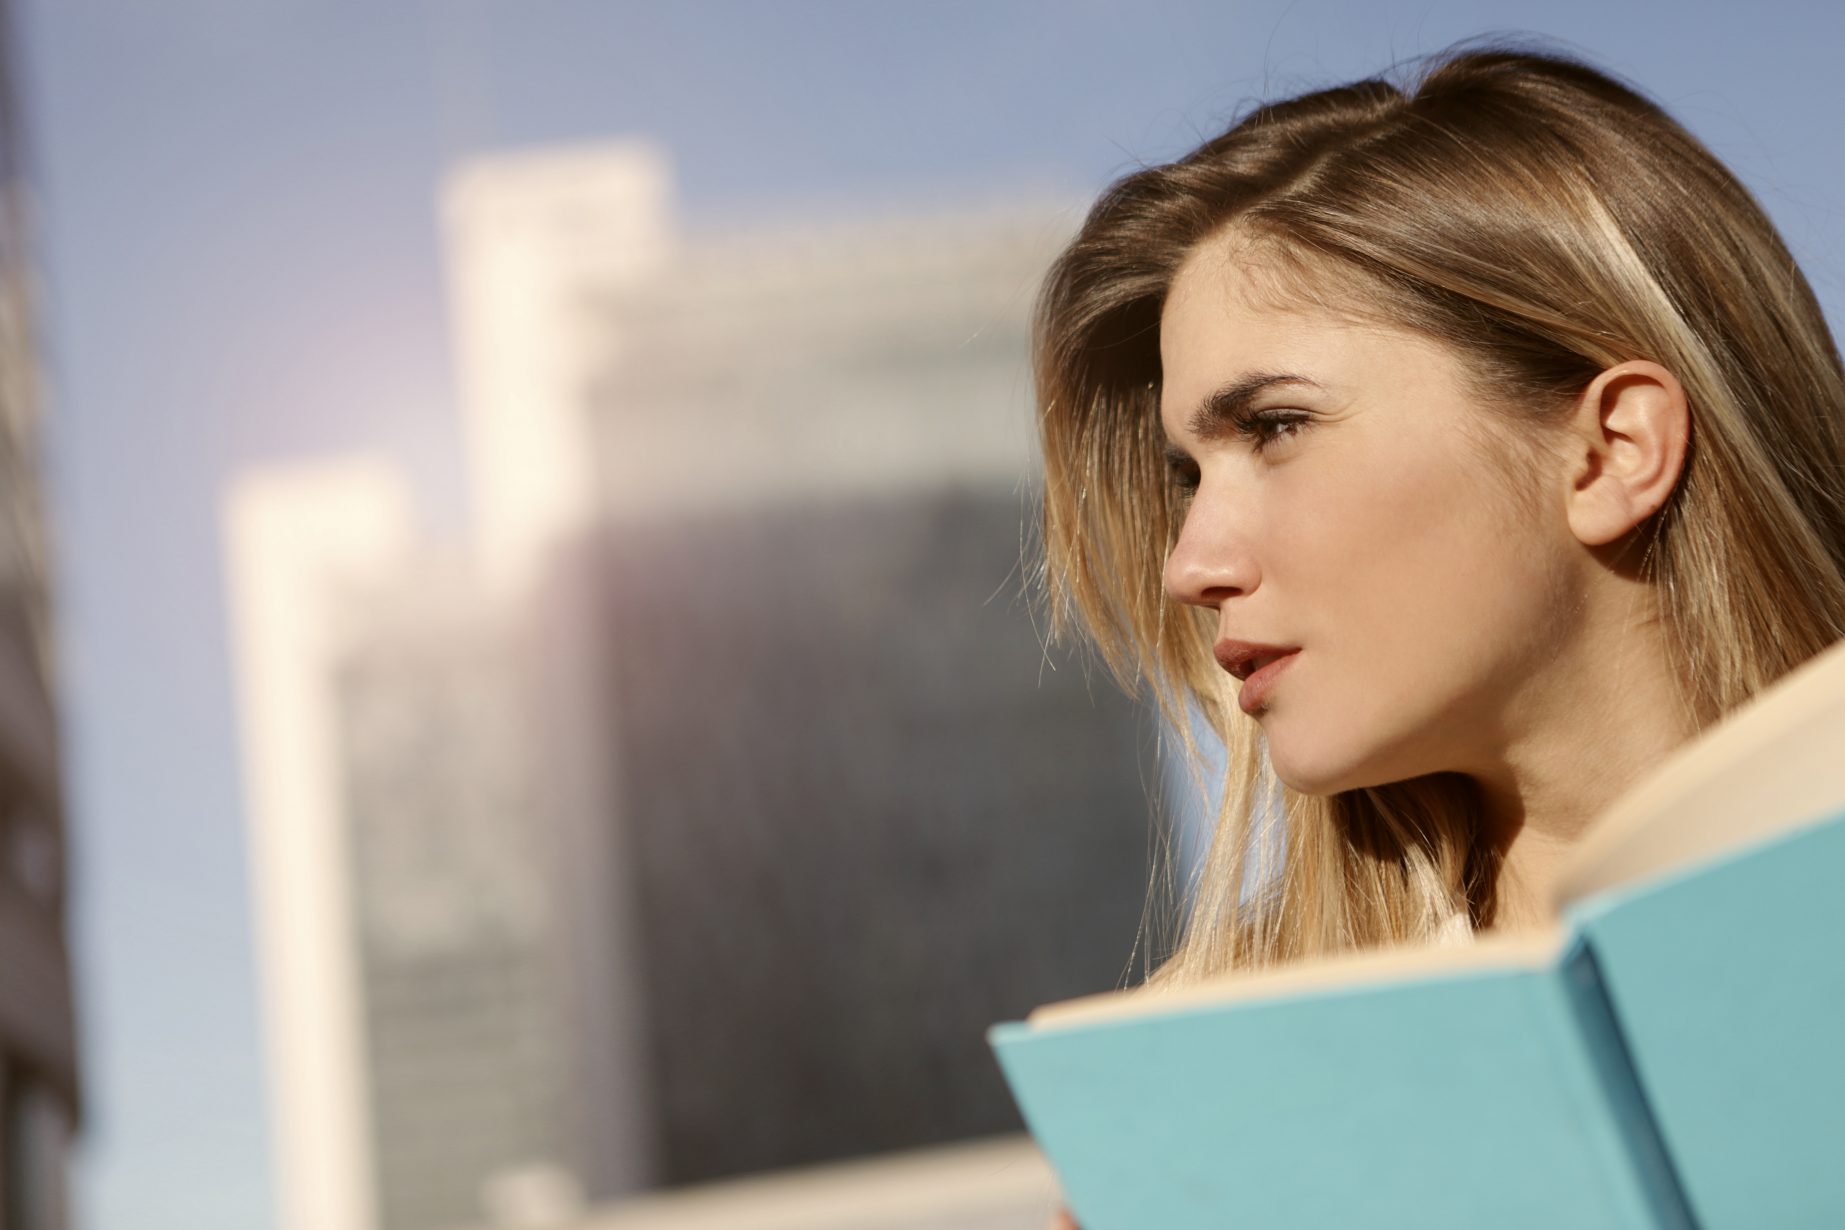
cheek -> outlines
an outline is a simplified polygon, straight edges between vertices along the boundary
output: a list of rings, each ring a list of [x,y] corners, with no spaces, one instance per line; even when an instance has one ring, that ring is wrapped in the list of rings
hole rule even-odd
[[[1335,639],[1356,644],[1378,638],[1423,644],[1452,624],[1463,623],[1483,594],[1480,568],[1504,563],[1506,519],[1487,488],[1458,466],[1458,459],[1424,450],[1368,455],[1364,464],[1327,466],[1289,495],[1292,508],[1276,526],[1270,569],[1284,588],[1311,590],[1309,615],[1337,621]]]
[[[1545,599],[1557,585],[1554,548],[1510,506],[1475,460],[1429,450],[1371,457],[1371,464],[1327,470],[1274,541],[1278,549],[1268,575],[1298,611],[1301,642],[1318,650],[1296,696],[1304,722],[1295,726],[1277,704],[1269,732],[1276,771],[1300,788],[1346,789],[1438,770],[1455,742],[1488,717],[1494,698],[1543,655]]]

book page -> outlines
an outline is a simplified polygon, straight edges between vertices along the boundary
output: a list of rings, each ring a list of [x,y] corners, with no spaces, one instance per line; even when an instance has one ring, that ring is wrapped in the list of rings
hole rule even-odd
[[[1655,877],[1801,827],[1845,809],[1845,641],[1841,641],[1796,668],[1681,748],[1610,806],[1584,836],[1560,878],[1554,902],[1557,907],[1608,889]]]
[[[1502,935],[1488,934],[1463,947],[1426,945],[1361,951],[1296,962],[1273,970],[1229,973],[1201,982],[1169,989],[1141,987],[1083,997],[1040,1007],[1028,1015],[1028,1022],[1034,1026],[1053,1027],[1166,1012],[1189,1007],[1248,1001],[1402,980],[1414,977],[1503,968],[1535,968],[1549,963],[1561,949],[1565,935],[1560,926]]]

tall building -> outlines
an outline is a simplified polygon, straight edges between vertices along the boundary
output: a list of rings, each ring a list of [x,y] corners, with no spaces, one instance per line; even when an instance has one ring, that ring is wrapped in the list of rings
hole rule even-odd
[[[48,555],[40,458],[38,365],[33,324],[26,180],[16,93],[10,71],[13,51],[10,5],[0,4],[0,1230],[59,1230],[67,1224],[67,1151],[80,1117],[79,1065],[76,1054],[71,970],[65,916],[68,850],[55,711]]]
[[[1018,1124],[983,1043],[984,1025],[1054,997],[1113,986],[1125,969],[1148,885],[1147,801],[1137,760],[1138,716],[1077,663],[1048,664],[1021,583],[1032,457],[1026,322],[1037,280],[1063,235],[1063,215],[1050,208],[1011,207],[952,215],[847,219],[683,241],[653,279],[609,287],[590,302],[601,346],[584,399],[602,501],[597,563],[608,648],[610,803],[632,858],[662,1181],[678,1183],[999,1132]],[[735,1106],[785,1108],[737,1122]]]
[[[408,496],[396,471],[382,462],[359,460],[242,476],[225,501],[225,541],[249,836],[248,840],[280,1219],[283,1230],[369,1230],[376,1225],[366,1006],[353,911],[352,840],[336,676],[357,612],[340,597],[374,580],[410,554],[412,525]]]
[[[692,233],[674,222],[665,159],[641,144],[621,143],[485,160],[458,171],[443,198],[476,530],[453,551],[416,542],[399,491],[382,471],[338,466],[252,478],[229,505],[266,984],[285,1230],[428,1230],[474,1223],[535,1224],[635,1192],[1018,1130],[982,1034],[989,1021],[1127,980],[1150,873],[1141,717],[1077,663],[1047,661],[1020,585],[1030,460],[1025,317],[1064,215],[1032,207]]]

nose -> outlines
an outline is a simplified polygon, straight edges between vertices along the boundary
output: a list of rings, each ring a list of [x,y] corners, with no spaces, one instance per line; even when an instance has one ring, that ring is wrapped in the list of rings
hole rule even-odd
[[[1177,543],[1167,558],[1163,574],[1164,590],[1175,601],[1218,609],[1225,600],[1254,591],[1260,579],[1253,552],[1223,511],[1196,499],[1186,514]]]

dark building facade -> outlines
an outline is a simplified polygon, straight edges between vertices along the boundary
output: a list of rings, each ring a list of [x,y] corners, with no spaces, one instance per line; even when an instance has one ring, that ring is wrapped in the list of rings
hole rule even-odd
[[[78,1121],[80,1101],[65,911],[67,842],[54,700],[48,545],[40,473],[38,368],[33,323],[27,192],[17,95],[9,69],[17,53],[9,6],[0,3],[0,1230],[61,1230],[67,1223],[66,1154]]]
[[[623,827],[625,885],[638,920],[638,993],[646,1005],[660,1182],[679,1183],[1016,1130],[1021,1127],[984,1042],[985,1026],[1049,1001],[1122,984],[1145,900],[1149,858],[1148,801],[1137,756],[1144,720],[1105,679],[1048,661],[1019,590],[1018,532],[1024,512],[1015,494],[945,486],[890,498],[789,505],[613,530],[606,541],[607,688],[613,700],[610,821]]]

